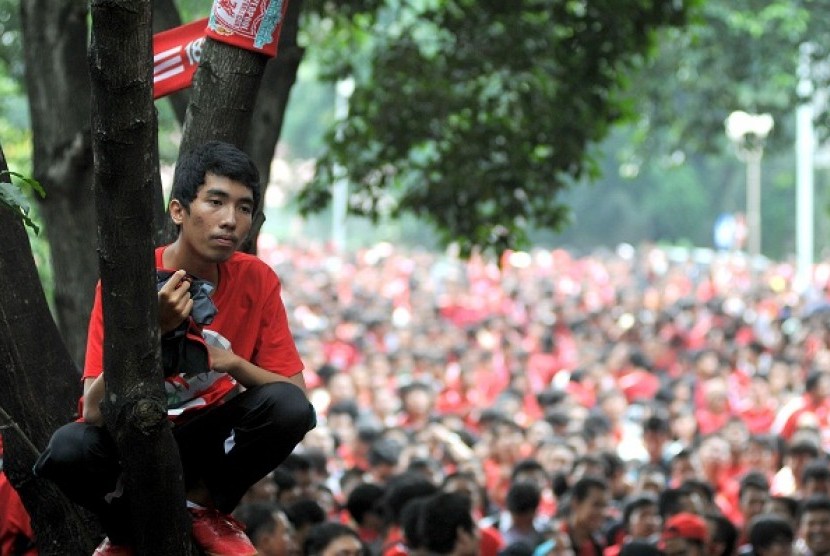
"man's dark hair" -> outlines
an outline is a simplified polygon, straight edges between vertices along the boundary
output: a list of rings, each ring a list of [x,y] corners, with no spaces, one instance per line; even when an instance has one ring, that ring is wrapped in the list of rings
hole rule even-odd
[[[769,481],[763,473],[759,471],[750,471],[741,478],[739,484],[739,499],[741,499],[746,491],[752,489],[759,490],[768,493],[770,489]]]
[[[789,455],[806,455],[815,458],[820,456],[820,450],[817,443],[806,438],[801,438],[796,440],[794,439],[786,448],[786,453]]]
[[[408,501],[401,510],[401,516],[400,520],[405,544],[409,552],[423,548],[424,544],[423,536],[421,532],[420,525],[422,510],[429,497],[420,497]]]
[[[421,511],[420,531],[426,548],[431,552],[439,554],[450,554],[454,548],[457,540],[457,531],[459,527],[465,531],[473,533],[475,526],[471,513],[470,502],[468,497],[459,493],[439,493],[429,498],[425,503]]]
[[[303,547],[302,554],[309,556],[319,556],[333,540],[345,536],[351,536],[360,541],[360,537],[356,531],[347,525],[334,521],[328,521],[313,526],[305,540]]]
[[[711,542],[716,543],[723,543],[724,547],[722,553],[714,556],[733,556],[738,540],[738,531],[736,527],[728,518],[721,514],[717,513],[708,513],[704,516],[709,523],[709,528],[712,532],[711,537]]]
[[[803,518],[806,513],[816,511],[821,511],[830,512],[830,497],[823,495],[814,495],[803,501],[799,513],[799,519]]]
[[[326,521],[326,514],[324,510],[316,501],[309,499],[301,499],[292,503],[285,508],[286,515],[296,529],[300,529],[305,525],[314,525]]]
[[[277,488],[279,494],[289,491],[297,486],[297,481],[289,471],[283,469],[277,468],[272,473],[273,480]]]
[[[351,418],[353,422],[357,422],[359,415],[359,409],[357,403],[353,400],[341,400],[332,404],[328,409],[328,415],[331,416],[343,414],[343,415],[347,415]]]
[[[255,545],[259,543],[263,536],[273,532],[277,524],[275,514],[282,509],[278,504],[271,502],[252,502],[239,505],[233,512],[233,517],[245,526],[245,533]]]
[[[519,461],[512,467],[510,479],[513,481],[522,473],[529,472],[541,471],[547,475],[545,469],[539,461],[534,459],[524,459]]]
[[[383,511],[384,521],[388,524],[399,524],[401,511],[403,507],[409,500],[420,497],[434,495],[439,488],[419,473],[408,472],[391,477],[387,483],[385,492],[380,504]]]
[[[534,512],[538,509],[541,499],[541,492],[538,486],[534,483],[527,481],[521,481],[516,483],[511,484],[506,497],[506,509],[512,513],[522,514]]]
[[[622,520],[623,526],[627,528],[632,515],[637,510],[647,507],[652,506],[656,509],[658,509],[657,497],[647,494],[639,494],[631,497],[626,500],[623,507]]]
[[[384,488],[378,485],[371,483],[363,483],[356,486],[349,494],[346,503],[346,508],[349,514],[355,522],[359,525],[363,523],[365,516],[369,513],[376,513],[380,515],[380,511],[378,505],[384,494]]]
[[[402,448],[398,442],[392,439],[381,437],[374,441],[371,445],[367,455],[367,461],[370,466],[387,465],[397,465],[399,460]]]
[[[181,155],[177,161],[171,195],[171,199],[176,199],[185,209],[189,209],[190,203],[196,198],[199,188],[204,185],[206,175],[211,174],[240,182],[252,191],[255,211],[260,205],[261,195],[259,179],[259,173],[255,165],[248,155],[233,145],[219,141],[209,141]]]
[[[708,503],[713,503],[715,498],[715,488],[707,481],[696,479],[687,479],[680,485],[686,492],[699,494]]]
[[[648,432],[663,433],[668,434],[670,431],[670,424],[668,419],[659,415],[651,415],[643,422],[643,431]]]
[[[607,483],[602,478],[591,476],[585,476],[578,480],[573,486],[571,490],[571,502],[582,502],[588,498],[592,490],[599,490],[606,491],[608,487]]]
[[[830,468],[827,461],[823,459],[816,460],[813,460],[807,463],[803,469],[801,478],[802,484],[806,484],[809,480],[820,481],[826,481],[830,480]]]
[[[773,543],[782,542],[790,544],[794,541],[794,532],[792,527],[788,521],[780,516],[768,514],[763,514],[753,518],[749,525],[749,540],[755,554],[759,554],[761,549],[768,549]]]
[[[810,370],[805,380],[805,392],[812,392],[818,388],[823,372],[815,370]]]
[[[799,500],[790,496],[777,495],[770,498],[771,501],[779,502],[784,508],[787,512],[789,517],[794,520],[798,519],[799,513]]]
[[[660,493],[658,499],[658,510],[664,522],[669,517],[683,511],[681,500],[690,495],[689,491],[684,488],[668,488]]]

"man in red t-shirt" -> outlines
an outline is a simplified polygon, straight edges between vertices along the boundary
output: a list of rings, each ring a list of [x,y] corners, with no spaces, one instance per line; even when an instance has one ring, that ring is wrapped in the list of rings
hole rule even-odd
[[[236,251],[251,231],[253,217],[261,198],[257,168],[246,154],[230,144],[214,141],[200,146],[179,158],[168,213],[180,232],[172,244],[155,250],[155,267],[174,271],[159,290],[159,325],[163,341],[176,333],[203,340],[195,349],[207,354],[206,366],[178,368],[165,379],[168,407],[181,457],[194,538],[206,553],[256,554],[256,550],[233,519],[228,517],[248,488],[282,462],[315,424],[314,412],[306,396],[302,364],[289,329],[278,278],[271,268],[255,257]],[[90,320],[84,374],[83,419],[58,429],[36,467],[37,474],[55,481],[69,497],[98,515],[108,536],[94,554],[132,554],[117,449],[103,424],[100,405],[104,395],[103,341],[104,335],[102,299],[99,283]],[[214,303],[216,314],[199,328],[194,303]],[[195,291],[193,285],[204,281],[210,284]]]

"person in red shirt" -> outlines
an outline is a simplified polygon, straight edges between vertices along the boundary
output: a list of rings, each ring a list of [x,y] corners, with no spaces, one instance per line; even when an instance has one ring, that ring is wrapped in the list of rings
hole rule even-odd
[[[194,362],[199,358],[185,359],[186,368],[177,368],[167,376],[168,409],[183,466],[185,486],[195,541],[208,553],[252,554],[256,551],[230,514],[248,488],[282,462],[317,421],[306,395],[302,363],[288,327],[279,279],[270,267],[256,257],[236,251],[251,231],[253,216],[261,200],[258,171],[249,156],[230,144],[215,141],[203,144],[179,158],[168,212],[179,233],[174,243],[155,250],[156,269],[170,269],[169,278],[159,289],[159,325],[163,344],[179,333],[189,341],[202,331],[195,348],[207,362],[203,367]],[[103,301],[99,283],[90,322],[84,374],[83,419],[59,428],[34,468],[37,475],[54,481],[71,499],[98,515],[108,535],[95,554],[130,554],[132,538],[125,512],[127,505],[120,484],[121,469],[117,448],[102,422],[101,403],[105,393]],[[204,310],[212,302],[216,310]]]
[[[34,535],[31,525],[29,516],[17,492],[12,486],[2,469],[2,443],[0,443],[0,555],[37,556],[34,540]]]
[[[823,431],[822,446],[826,451],[830,446],[830,439],[824,437],[830,434],[830,374],[818,371],[812,371],[808,376],[805,382],[805,391],[803,395],[782,407],[772,425],[771,432],[779,435],[786,440],[790,440],[803,423],[808,423]]]
[[[579,556],[602,556],[604,548],[604,542],[600,534],[605,518],[605,514],[609,504],[608,487],[604,480],[590,476],[585,476],[577,481],[571,489],[570,504],[570,509],[567,520],[563,526],[568,534],[575,554]]]

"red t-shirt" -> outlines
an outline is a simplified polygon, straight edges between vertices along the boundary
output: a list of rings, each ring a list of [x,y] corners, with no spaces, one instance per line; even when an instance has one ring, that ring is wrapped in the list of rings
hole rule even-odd
[[[264,369],[288,377],[303,371],[303,366],[288,325],[286,311],[281,298],[281,284],[278,277],[269,266],[255,256],[237,252],[228,260],[219,264],[220,281],[212,299],[218,311],[211,324],[204,326],[207,342],[225,346],[226,342],[235,354]],[[206,407],[219,402],[234,389],[236,382],[229,374],[210,371],[193,377],[171,377],[165,380],[170,416],[176,416],[186,409]],[[103,315],[100,281],[96,288],[88,335],[85,365],[83,379],[98,377],[103,369]],[[162,254],[166,247],[159,247],[155,253],[156,266],[163,269]]]

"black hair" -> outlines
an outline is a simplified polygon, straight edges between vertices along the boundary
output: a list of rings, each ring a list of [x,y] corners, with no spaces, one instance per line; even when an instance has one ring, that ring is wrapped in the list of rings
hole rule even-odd
[[[810,370],[805,380],[805,392],[813,392],[818,386],[823,373],[820,371],[814,370]]]
[[[292,489],[297,486],[297,481],[289,471],[283,469],[277,468],[272,473],[273,480],[278,490],[278,494]]]
[[[350,416],[353,422],[358,420],[359,414],[359,409],[356,402],[353,400],[340,400],[329,406],[327,412],[330,417],[334,415],[346,415]]]
[[[752,546],[754,553],[758,554],[761,549],[765,549],[777,542],[785,542],[791,544],[794,540],[794,532],[792,527],[787,520],[777,515],[763,514],[752,519],[749,525],[749,542]]]
[[[404,505],[410,500],[418,497],[436,494],[438,488],[422,474],[418,473],[408,472],[391,477],[387,483],[385,492],[381,502],[384,519],[388,524],[400,524],[400,513]]]
[[[668,419],[662,416],[655,415],[651,415],[643,422],[643,431],[647,432],[670,433],[670,424]]]
[[[424,504],[421,510],[420,529],[425,548],[434,553],[441,554],[450,554],[454,548],[457,540],[457,532],[459,528],[470,533],[474,531],[475,525],[472,517],[469,497],[459,493],[445,493],[441,492],[430,497]]]
[[[830,468],[827,461],[822,459],[818,459],[810,461],[806,464],[802,472],[801,480],[802,484],[806,484],[808,480],[822,481],[823,480],[830,480]]]
[[[307,556],[318,556],[335,540],[341,537],[350,536],[360,541],[360,537],[356,531],[347,525],[333,521],[327,521],[313,526],[305,540],[303,548],[303,554]]]
[[[357,524],[362,524],[366,515],[370,513],[381,514],[377,507],[385,492],[383,487],[373,483],[361,483],[354,488],[348,496],[346,503],[346,508],[349,514]]]
[[[789,517],[792,519],[797,519],[799,515],[799,500],[790,496],[779,495],[770,497],[770,501],[777,502],[784,506],[784,508],[787,512]]]
[[[254,544],[258,544],[263,536],[272,533],[278,524],[274,515],[282,509],[279,505],[273,502],[253,502],[240,504],[233,512],[233,517],[244,525],[246,534]]]
[[[704,498],[707,503],[713,503],[715,499],[715,488],[707,481],[696,479],[688,479],[682,482],[681,486],[686,492],[699,494]]]
[[[579,479],[573,486],[571,490],[571,498],[572,502],[582,502],[588,498],[592,490],[597,490],[606,491],[608,487],[606,481],[601,478],[592,476],[586,476]]]
[[[804,514],[814,511],[823,511],[830,512],[830,497],[823,495],[814,495],[803,501],[800,508],[799,519],[803,518]]]
[[[622,544],[619,554],[621,556],[661,556],[665,553],[659,548],[653,544],[645,541],[635,541],[637,540]]]
[[[750,471],[741,477],[739,485],[739,499],[741,499],[746,491],[750,489],[760,490],[768,493],[770,489],[769,481],[763,473],[759,471]]]
[[[260,205],[261,195],[259,171],[249,156],[234,145],[219,141],[209,141],[181,155],[177,161],[171,195],[171,199],[176,199],[185,209],[189,209],[190,204],[196,197],[200,188],[204,185],[207,173],[240,182],[252,191],[255,211]]]
[[[662,491],[658,497],[658,510],[661,516],[664,521],[670,517],[682,511],[682,507],[681,500],[689,496],[689,491],[684,488],[669,488]]]
[[[424,541],[420,526],[421,514],[424,506],[429,497],[419,497],[408,501],[403,507],[401,511],[400,523],[406,547],[410,552],[424,547]]]
[[[518,476],[523,473],[528,472],[542,471],[546,474],[545,470],[541,463],[535,459],[529,458],[518,461],[512,468],[510,477],[511,481],[515,481]]]
[[[397,465],[399,460],[402,448],[398,442],[389,438],[383,438],[381,437],[372,442],[367,455],[367,461],[369,465],[373,467],[379,465]]]
[[[622,520],[622,524],[627,528],[632,515],[636,510],[651,506],[658,510],[658,502],[656,497],[646,494],[639,494],[631,497],[626,500],[623,507]]]
[[[326,515],[324,510],[316,501],[309,499],[300,499],[287,506],[285,510],[286,515],[296,529],[300,529],[305,525],[314,525],[326,521]]]
[[[516,483],[511,484],[507,493],[505,504],[508,511],[518,514],[523,514],[537,511],[541,500],[541,492],[539,488],[535,483],[527,481],[521,481]]]
[[[729,556],[733,555],[738,541],[738,530],[734,524],[726,517],[719,513],[707,513],[705,517],[709,523],[709,528],[712,532],[711,537],[711,542],[721,542],[725,547],[719,556]]]

